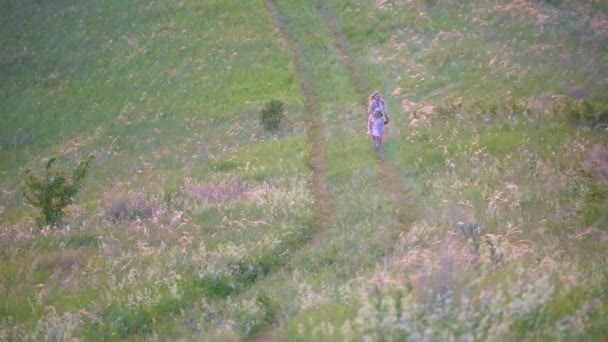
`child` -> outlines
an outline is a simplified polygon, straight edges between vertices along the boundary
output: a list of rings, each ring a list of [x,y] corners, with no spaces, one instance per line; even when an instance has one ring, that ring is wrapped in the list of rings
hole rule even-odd
[[[384,134],[384,129],[386,117],[382,111],[376,111],[368,116],[368,135],[371,135],[374,141],[376,147],[380,147]]]

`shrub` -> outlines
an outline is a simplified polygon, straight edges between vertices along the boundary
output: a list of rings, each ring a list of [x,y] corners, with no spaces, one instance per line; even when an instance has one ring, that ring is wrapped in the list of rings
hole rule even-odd
[[[276,131],[280,128],[281,122],[284,117],[284,105],[283,101],[274,99],[266,103],[266,104],[261,111],[261,121],[262,125],[266,131]]]
[[[256,299],[256,303],[261,307],[262,311],[261,317],[259,316],[250,317],[249,319],[251,323],[246,326],[251,330],[244,332],[244,335],[249,339],[253,339],[256,337],[262,337],[257,335],[261,333],[264,327],[271,325],[276,319],[278,306],[276,302],[274,302],[270,296],[263,291],[262,291],[257,294]]]
[[[585,100],[579,101],[573,101],[570,97],[565,97],[553,107],[553,116],[559,119],[565,119],[575,124],[589,125],[590,126],[596,122],[595,107],[593,104]]]
[[[56,157],[50,159],[46,164],[45,172],[43,176],[38,176],[30,170],[26,170],[25,175],[25,179],[23,185],[23,194],[28,203],[40,209],[41,213],[37,220],[39,226],[52,225],[56,225],[64,216],[64,208],[73,203],[73,198],[82,187],[82,183],[86,175],[93,157],[91,156],[85,160],[79,163],[72,173],[70,179],[67,178],[64,170],[51,171],[53,164],[57,161]]]

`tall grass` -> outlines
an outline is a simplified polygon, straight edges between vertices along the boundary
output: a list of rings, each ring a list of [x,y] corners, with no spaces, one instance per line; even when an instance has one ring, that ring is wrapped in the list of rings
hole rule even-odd
[[[350,43],[353,58],[370,89],[382,90],[392,115],[387,142],[377,155],[365,133],[365,113],[348,70],[319,11],[310,1],[274,1],[300,49],[321,112],[328,190],[335,202],[333,222],[322,232],[317,225],[305,102],[286,45],[262,2],[188,1],[175,2],[4,2],[0,17],[0,110],[4,124],[0,126],[0,340],[128,339],[240,340],[252,338],[279,324],[272,334],[282,340],[600,339],[606,335],[606,207],[605,123],[599,119],[605,109],[606,7],[600,3],[509,1],[328,1],[323,5],[334,14]],[[34,167],[56,153],[69,165],[92,153],[96,157],[86,189],[67,212],[62,229],[38,228],[17,190],[23,168]],[[395,165],[399,175],[416,204],[394,202],[383,183],[381,159]],[[259,111],[270,98],[285,102],[285,126],[277,133],[266,133],[259,123]],[[412,211],[410,223],[402,220],[404,207]]]

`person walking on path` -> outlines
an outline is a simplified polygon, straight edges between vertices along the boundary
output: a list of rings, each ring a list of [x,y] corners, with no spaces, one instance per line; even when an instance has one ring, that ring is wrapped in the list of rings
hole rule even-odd
[[[386,125],[390,122],[386,105],[384,101],[380,92],[375,91],[369,96],[368,115],[368,135],[371,135],[373,137],[376,147],[380,146],[384,137],[385,130],[384,127]]]
[[[382,112],[385,117],[387,122],[384,124],[388,124],[390,120],[389,121],[388,111],[384,100],[382,97],[381,93],[379,91],[374,91],[371,96],[370,94],[368,105],[368,110],[367,112],[368,116],[375,113],[377,111],[378,111]]]

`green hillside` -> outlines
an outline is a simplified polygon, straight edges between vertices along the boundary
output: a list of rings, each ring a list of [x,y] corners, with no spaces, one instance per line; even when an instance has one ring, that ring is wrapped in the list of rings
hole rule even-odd
[[[354,340],[604,340],[608,334],[608,9],[606,1],[313,0],[53,1],[49,2],[0,0],[0,341],[60,340],[329,341]],[[24,198],[26,169],[40,176],[52,156],[57,170],[71,170],[89,156],[94,156],[83,186],[59,223],[49,226],[39,225],[39,210]],[[366,100],[373,90],[383,92],[391,117],[385,144],[376,150],[366,133]],[[285,116],[278,131],[267,131],[260,122],[260,112],[271,99],[284,102]]]

